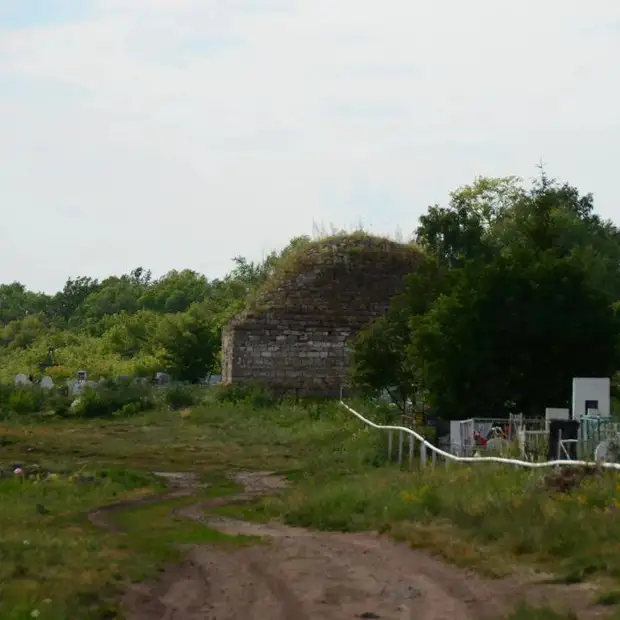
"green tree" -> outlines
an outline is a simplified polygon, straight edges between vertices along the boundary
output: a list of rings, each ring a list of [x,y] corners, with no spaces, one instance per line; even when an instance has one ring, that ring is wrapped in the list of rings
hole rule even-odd
[[[161,349],[161,356],[165,363],[166,369],[176,379],[192,382],[196,382],[212,373],[215,367],[220,346],[220,332],[212,319],[203,310],[200,306],[196,305],[185,313],[165,315],[160,323],[155,339],[157,344]]]
[[[450,267],[458,267],[468,260],[482,257],[489,259],[493,252],[489,230],[504,217],[509,210],[524,194],[520,179],[515,177],[497,178],[478,177],[472,185],[462,187],[451,193],[448,207],[430,206],[426,215],[421,216],[416,233],[417,242],[441,263]]]
[[[375,396],[386,390],[393,402],[404,414],[408,401],[414,399],[417,391],[417,383],[416,376],[409,364],[406,354],[407,348],[412,340],[406,314],[393,312],[388,316],[380,318],[358,336],[354,347],[351,377],[353,385],[360,389],[368,396]]]
[[[108,327],[102,337],[111,352],[119,355],[125,359],[137,356],[140,352],[149,353],[154,353],[154,340],[159,325],[162,319],[161,315],[148,311],[140,311],[134,314],[121,313],[113,316],[113,321],[105,321]]]
[[[152,273],[150,270],[146,270],[142,267],[137,267],[132,270],[129,275],[129,279],[135,284],[143,288],[147,287],[151,284],[152,280]]]
[[[447,283],[448,273],[445,267],[427,255],[420,263],[416,272],[407,277],[405,292],[393,299],[388,314],[374,322],[366,329],[362,331],[354,341],[351,377],[353,385],[368,395],[376,395],[384,391],[388,393],[393,402],[404,412],[410,399],[414,403],[417,396],[425,392],[423,378],[412,364],[408,354],[412,333],[410,327],[410,321],[413,316],[424,315],[439,296]]]
[[[134,313],[139,309],[139,299],[148,285],[129,275],[107,278],[93,291],[87,295],[71,317],[70,323],[77,327],[89,320],[99,320],[106,316],[123,312]]]
[[[418,271],[407,279],[405,293],[392,302],[390,312],[361,335],[355,347],[353,378],[362,387],[375,390],[402,385],[427,393],[440,414],[452,417],[498,413],[516,407],[524,412],[540,414],[544,406],[565,404],[573,375],[609,375],[616,371],[618,334],[613,303],[620,298],[620,232],[611,222],[602,221],[594,212],[593,197],[569,185],[549,180],[543,172],[528,191],[515,179],[480,179],[452,193],[449,208],[432,207],[420,220],[417,239],[428,255]]]
[[[556,257],[572,257],[583,266],[592,285],[607,292],[611,299],[620,299],[620,231],[612,222],[603,220],[595,212],[592,194],[581,195],[577,189],[567,184],[559,184],[549,179],[543,174],[536,181],[532,190],[520,196],[510,208],[506,210],[503,218],[495,224],[490,232],[495,253],[507,254],[527,247],[534,251],[552,251]]]
[[[31,345],[48,330],[45,321],[44,315],[40,314],[29,315],[22,319],[10,321],[6,326],[0,328],[0,345],[4,345],[11,349],[27,348]]]
[[[75,316],[78,310],[88,297],[99,289],[100,285],[98,281],[89,277],[79,277],[74,279],[69,278],[60,292],[55,295],[51,303],[50,313],[53,317],[62,321],[67,322]]]
[[[177,271],[173,270],[147,287],[139,300],[140,306],[146,309],[166,313],[184,312],[194,303],[202,301],[209,296],[209,284],[205,276],[190,270]]]
[[[490,264],[470,263],[459,271],[450,293],[439,297],[427,314],[411,317],[412,342],[409,348],[409,362],[418,372],[439,414],[454,418],[496,414],[517,410],[529,415],[541,415],[546,406],[565,406],[569,398],[571,381],[573,376],[610,376],[618,366],[617,345],[620,329],[618,319],[606,295],[592,287],[583,268],[570,258],[557,258],[550,252],[538,253],[525,252],[507,257],[499,257]]]
[[[40,313],[46,310],[50,302],[50,297],[42,293],[37,293],[27,290],[24,284],[17,282],[13,282],[12,284],[0,284],[0,324],[5,325],[12,321],[20,320],[30,315]]]

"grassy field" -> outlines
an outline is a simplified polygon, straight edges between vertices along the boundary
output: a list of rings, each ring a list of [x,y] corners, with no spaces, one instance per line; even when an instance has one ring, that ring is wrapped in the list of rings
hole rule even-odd
[[[456,564],[473,564],[486,571],[497,574],[511,570],[510,563],[534,564],[558,574],[558,578],[568,582],[580,581],[591,575],[605,575],[615,579],[620,577],[620,556],[617,544],[620,539],[620,478],[617,474],[599,472],[589,475],[564,470],[546,475],[490,465],[472,467],[456,466],[448,470],[441,468],[418,475],[385,469],[377,470],[295,489],[286,498],[267,500],[261,510],[267,514],[280,516],[290,524],[322,529],[347,530],[376,529],[410,541],[412,545],[430,547]]]
[[[227,544],[246,544],[248,540],[232,538],[170,516],[171,502],[129,510],[114,517],[129,535],[102,532],[90,525],[85,515],[90,508],[123,499],[141,497],[161,490],[161,483],[150,471],[194,471],[212,485],[204,494],[229,494],[235,490],[224,478],[224,471],[239,470],[275,470],[287,473],[294,485],[285,495],[240,507],[225,507],[220,511],[253,519],[279,518],[292,525],[345,531],[376,529],[435,551],[457,564],[471,565],[488,574],[500,575],[532,565],[567,583],[591,578],[601,582],[601,602],[615,606],[620,600],[620,556],[617,545],[620,538],[620,476],[598,472],[593,475],[542,473],[492,466],[438,468],[421,472],[405,472],[385,462],[385,436],[365,429],[336,405],[284,406],[261,409],[211,403],[185,412],[153,412],[124,419],[93,421],[71,421],[23,416],[0,424],[0,469],[8,471],[16,465],[41,468],[39,478],[0,477],[0,617],[15,620],[33,617],[49,620],[72,618],[115,618],[118,593],[131,581],[147,578],[162,563],[178,557],[179,544],[206,541]],[[560,618],[547,610],[520,610],[513,618]]]
[[[233,466],[240,470],[263,469],[296,472],[326,456],[333,446],[344,445],[357,426],[334,407],[286,407],[260,411],[249,408],[211,405],[190,411],[156,412],[124,419],[89,421],[20,416],[0,424],[0,468],[6,475],[0,479],[0,619],[17,620],[34,617],[47,620],[116,618],[118,594],[132,581],[148,578],[163,563],[179,557],[179,545],[195,542],[246,544],[244,537],[230,537],[171,516],[169,509],[188,500],[178,500],[130,510],[115,516],[126,535],[102,532],[91,525],[86,516],[89,509],[117,501],[142,497],[163,490],[161,481],[149,472],[158,471],[193,471],[210,484],[204,496],[232,493],[237,489],[223,477]],[[17,466],[34,477],[7,476]],[[361,455],[356,449],[345,460],[355,460]]]
[[[0,484],[0,618],[18,620],[35,617],[45,620],[55,620],[79,618],[117,618],[118,595],[132,582],[148,578],[163,563],[180,559],[179,545],[193,543],[245,544],[247,540],[241,537],[230,537],[202,526],[170,517],[170,509],[185,500],[177,500],[130,510],[117,518],[124,534],[108,533],[95,528],[86,519],[87,511],[91,508],[116,501],[144,497],[160,489],[158,481],[138,472],[133,473],[121,470],[96,470],[87,474],[87,479],[59,476],[49,480],[4,479]]]

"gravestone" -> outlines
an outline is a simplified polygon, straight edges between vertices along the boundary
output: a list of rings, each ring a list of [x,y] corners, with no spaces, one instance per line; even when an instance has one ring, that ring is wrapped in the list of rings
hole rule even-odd
[[[18,386],[22,385],[25,386],[29,386],[33,384],[26,374],[17,374],[15,378],[15,385]]]
[[[157,372],[155,376],[156,384],[159,386],[164,386],[169,384],[170,382],[170,376],[168,373],[162,372]]]
[[[41,388],[46,389],[53,389],[54,387],[54,382],[52,378],[48,376],[44,376],[41,380],[40,385]]]
[[[73,395],[81,394],[84,392],[85,388],[86,387],[85,382],[78,381],[74,381],[70,383],[68,383],[70,391]]]

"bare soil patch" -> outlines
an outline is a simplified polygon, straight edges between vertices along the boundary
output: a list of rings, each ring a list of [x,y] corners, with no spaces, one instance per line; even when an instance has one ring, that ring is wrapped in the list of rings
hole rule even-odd
[[[229,549],[206,544],[188,549],[185,563],[165,569],[156,583],[135,585],[126,595],[124,603],[129,620],[341,620],[359,618],[389,620],[496,620],[508,613],[521,601],[575,611],[581,620],[604,617],[608,611],[593,603],[594,586],[588,584],[562,585],[541,584],[541,576],[519,577],[497,580],[484,579],[470,571],[454,567],[427,553],[377,534],[367,533],[347,534],[311,531],[275,523],[260,524],[206,516],[209,508],[233,502],[244,502],[261,495],[277,492],[285,486],[286,480],[269,472],[238,473],[233,478],[244,485],[245,491],[234,496],[217,498],[175,509],[177,514],[228,534],[261,536],[270,544]],[[148,501],[187,495],[193,489],[187,478],[172,476],[170,493]],[[129,507],[129,502],[90,513],[92,522],[103,527],[111,527],[106,517],[111,511]]]

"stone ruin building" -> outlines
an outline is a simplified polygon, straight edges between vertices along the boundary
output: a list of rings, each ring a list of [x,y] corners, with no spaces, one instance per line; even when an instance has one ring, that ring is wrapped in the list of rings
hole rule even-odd
[[[351,338],[364,327],[387,311],[390,299],[403,290],[404,276],[414,270],[420,259],[420,251],[414,246],[366,235],[346,235],[312,243],[284,259],[276,272],[245,310],[224,328],[222,336],[222,383],[229,384],[259,382],[277,394],[302,397],[335,397],[346,384],[349,365],[349,345]]]

